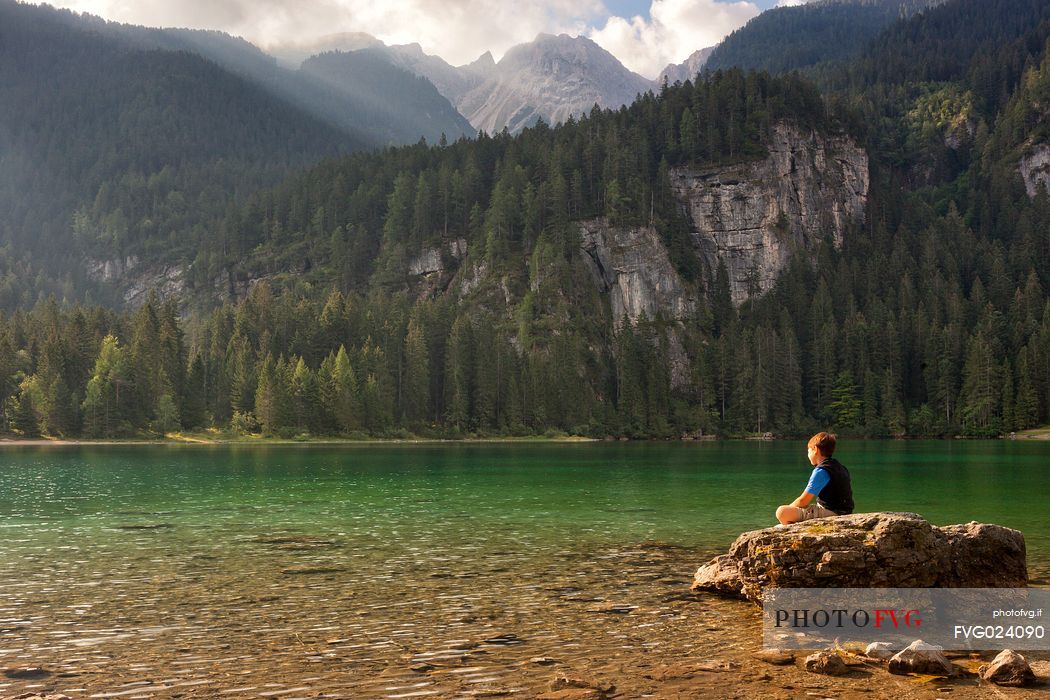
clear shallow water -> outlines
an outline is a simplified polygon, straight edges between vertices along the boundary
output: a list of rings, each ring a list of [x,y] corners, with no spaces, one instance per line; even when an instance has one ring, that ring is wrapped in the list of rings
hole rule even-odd
[[[749,643],[740,636],[696,635],[697,610],[680,599],[698,562],[724,549],[740,531],[771,525],[773,510],[799,493],[809,472],[802,442],[242,447],[159,446],[4,448],[0,451],[0,666],[42,665],[52,674],[42,681],[0,680],[0,695],[41,685],[81,697],[161,694],[251,696],[329,693],[342,696],[454,695],[477,687],[528,693],[551,674],[533,671],[529,661],[542,656],[586,666],[617,655],[677,658]],[[858,510],[914,510],[938,525],[975,520],[1016,527],[1026,534],[1032,576],[1050,573],[1050,442],[848,442],[837,455],[851,470]],[[709,625],[746,615],[735,604],[712,601],[704,611]]]

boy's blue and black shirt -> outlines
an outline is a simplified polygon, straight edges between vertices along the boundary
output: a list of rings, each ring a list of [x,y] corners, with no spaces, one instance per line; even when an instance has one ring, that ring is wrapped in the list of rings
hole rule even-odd
[[[837,460],[833,458],[827,458],[816,465],[812,472],[808,483],[804,491],[815,496],[819,504],[840,515],[852,513],[854,509],[849,471]]]

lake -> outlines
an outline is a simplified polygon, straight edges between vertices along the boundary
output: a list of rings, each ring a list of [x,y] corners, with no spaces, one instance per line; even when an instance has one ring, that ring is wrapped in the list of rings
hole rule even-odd
[[[101,446],[0,447],[0,667],[43,666],[48,676],[0,680],[0,696],[46,687],[77,697],[319,697],[406,697],[533,693],[547,683],[554,667],[599,673],[752,648],[758,640],[754,610],[742,602],[707,599],[699,603],[687,591],[694,569],[744,531],[773,524],[775,507],[798,496],[809,473],[804,441],[687,443],[453,444],[313,446]],[[835,455],[851,470],[857,510],[917,511],[937,525],[978,520],[1018,528],[1026,534],[1031,577],[1044,582],[1050,574],[1050,441],[844,441]],[[707,633],[697,634],[698,614]]]

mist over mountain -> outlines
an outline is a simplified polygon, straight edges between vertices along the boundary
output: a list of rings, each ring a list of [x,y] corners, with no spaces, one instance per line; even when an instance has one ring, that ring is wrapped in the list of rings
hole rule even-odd
[[[190,250],[208,223],[244,195],[279,181],[295,169],[347,151],[368,147],[369,142],[339,129],[275,96],[263,87],[191,52],[144,48],[146,35],[48,8],[5,2],[0,2],[0,280],[0,305],[11,308],[51,292],[67,298],[101,293],[97,272],[85,263],[85,251],[101,252],[123,263],[136,253],[130,243],[149,232],[157,258],[177,257]],[[253,55],[250,46],[234,42],[241,55]]]
[[[337,110],[342,99],[355,105],[358,113],[344,118],[347,127],[351,127],[359,118],[377,126],[385,124],[385,143],[399,143],[407,141],[410,135],[436,143],[444,135],[449,139],[474,136],[475,130],[429,80],[395,66],[379,50],[370,48],[347,53],[330,52],[311,57],[303,62],[297,74],[329,89],[332,99],[330,110],[334,121],[341,119]]]
[[[306,59],[319,54],[330,52],[350,52],[384,45],[379,39],[365,32],[343,32],[324,36],[312,40],[294,41],[265,45],[261,47],[266,53],[276,58],[284,65],[292,69],[298,69]]]

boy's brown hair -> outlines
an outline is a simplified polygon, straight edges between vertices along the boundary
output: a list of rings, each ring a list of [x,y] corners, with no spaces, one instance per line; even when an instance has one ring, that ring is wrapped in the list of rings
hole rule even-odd
[[[828,458],[832,456],[836,446],[836,435],[826,432],[820,432],[811,437],[806,447],[811,447],[817,450],[823,457]]]

